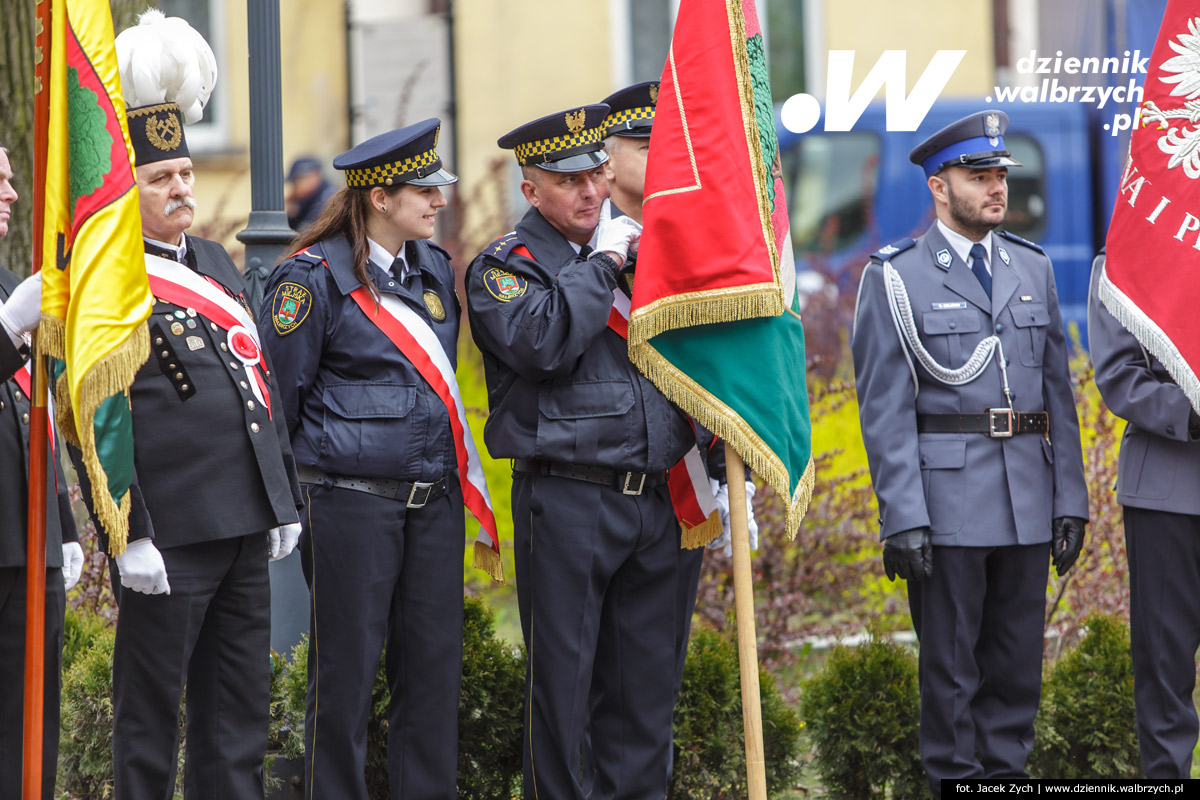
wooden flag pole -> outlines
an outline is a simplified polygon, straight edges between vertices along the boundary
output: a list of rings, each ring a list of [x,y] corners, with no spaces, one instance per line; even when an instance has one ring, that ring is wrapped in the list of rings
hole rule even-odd
[[[749,542],[747,505],[744,464],[739,454],[725,442],[726,468],[729,492],[731,536],[737,629],[746,756],[748,796],[750,800],[767,800],[763,742],[753,588]]]
[[[32,353],[33,365],[30,403],[29,442],[30,447],[26,577],[26,624],[24,685],[23,800],[39,800],[42,795],[42,781],[45,669],[46,515],[47,425],[47,372],[38,347],[37,332],[33,336]],[[33,192],[33,270],[38,271],[42,267],[46,160],[47,155],[50,17],[50,0],[36,0]]]

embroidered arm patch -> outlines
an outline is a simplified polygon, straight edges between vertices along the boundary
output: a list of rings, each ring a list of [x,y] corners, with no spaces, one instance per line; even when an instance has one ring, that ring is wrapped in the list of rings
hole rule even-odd
[[[272,323],[275,330],[281,336],[288,334],[297,328],[306,318],[312,306],[312,298],[308,289],[302,285],[291,282],[283,282],[277,288],[272,303]]]
[[[527,286],[526,280],[518,276],[498,268],[489,268],[483,276],[483,281],[488,292],[499,301],[507,302],[519,297],[525,293]]]

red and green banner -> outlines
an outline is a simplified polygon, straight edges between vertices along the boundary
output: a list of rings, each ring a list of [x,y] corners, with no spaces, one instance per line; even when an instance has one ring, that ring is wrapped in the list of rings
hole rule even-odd
[[[108,0],[53,0],[49,49],[48,122],[45,169],[43,246],[43,319],[39,333],[46,354],[57,360],[57,417],[61,432],[81,449],[93,488],[92,506],[109,535],[111,552],[122,553],[126,544],[130,486],[133,474],[133,441],[128,389],[150,350],[146,322],[153,305],[144,265],[138,200]]]
[[[795,289],[791,241],[763,40],[753,0],[682,0],[659,90],[645,185],[644,223],[629,327],[630,357],[667,396],[737,450],[746,464],[789,502],[785,530],[794,535],[806,511],[814,485],[803,329]]]

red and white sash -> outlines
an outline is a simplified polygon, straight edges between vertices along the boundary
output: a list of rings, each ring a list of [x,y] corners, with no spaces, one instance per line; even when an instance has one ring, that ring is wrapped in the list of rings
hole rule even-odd
[[[270,394],[258,331],[250,315],[240,303],[217,284],[178,262],[147,253],[145,259],[150,288],[155,297],[178,306],[194,310],[226,332],[226,338],[230,353],[243,363],[253,393],[271,416]]]
[[[350,294],[365,315],[400,351],[413,365],[446,406],[454,440],[461,489],[465,506],[480,523],[481,529],[474,546],[474,565],[486,572],[497,581],[504,582],[497,527],[481,461],[470,431],[454,369],[437,336],[427,323],[400,299],[384,293],[378,306],[366,286],[360,286]]]

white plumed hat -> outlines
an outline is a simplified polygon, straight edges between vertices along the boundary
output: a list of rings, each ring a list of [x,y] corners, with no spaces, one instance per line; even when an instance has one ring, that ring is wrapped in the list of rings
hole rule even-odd
[[[193,124],[200,121],[217,79],[217,64],[212,50],[203,37],[184,18],[167,17],[158,9],[149,9],[139,17],[138,24],[123,31],[116,37],[116,48],[124,98],[128,109],[166,103],[177,103],[186,123]]]

